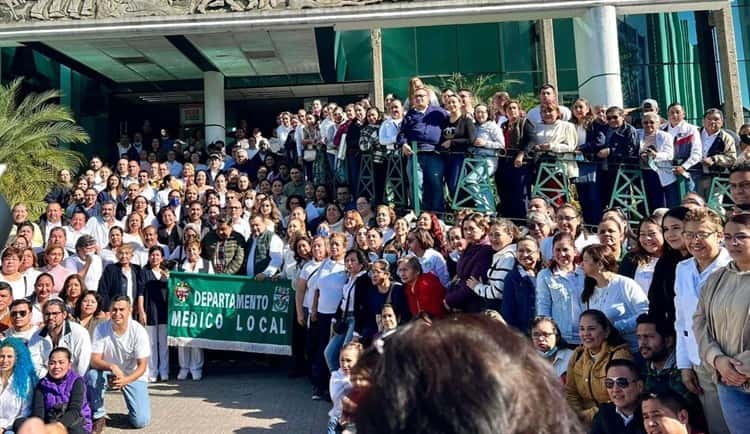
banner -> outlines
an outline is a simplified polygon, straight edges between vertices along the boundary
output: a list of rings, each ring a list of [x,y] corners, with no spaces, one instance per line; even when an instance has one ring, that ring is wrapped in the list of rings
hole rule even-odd
[[[170,272],[169,283],[168,344],[171,345],[283,355],[291,355],[291,336],[294,293],[288,280],[274,281],[268,280],[261,282],[248,277],[217,274],[202,274]]]

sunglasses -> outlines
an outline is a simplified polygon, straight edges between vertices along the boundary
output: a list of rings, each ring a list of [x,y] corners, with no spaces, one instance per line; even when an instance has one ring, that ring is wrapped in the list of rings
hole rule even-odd
[[[621,388],[628,388],[632,381],[627,378],[623,377],[618,377],[616,378],[605,378],[604,382],[606,389],[612,389],[616,385]]]
[[[27,311],[11,311],[10,314],[11,317],[20,317],[22,318],[26,316],[29,312]]]
[[[615,116],[617,115],[613,116],[607,116],[607,119],[610,120],[614,120],[619,119],[619,116]]]

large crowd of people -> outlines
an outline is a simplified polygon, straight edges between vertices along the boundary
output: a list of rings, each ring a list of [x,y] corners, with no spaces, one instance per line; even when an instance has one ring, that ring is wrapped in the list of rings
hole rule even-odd
[[[32,416],[79,433],[101,433],[105,426],[104,390],[122,390],[133,427],[150,423],[149,383],[171,379],[167,338],[167,283],[169,271],[239,275],[260,281],[286,279],[295,287],[292,375],[309,377],[313,400],[332,400],[328,432],[434,432],[428,427],[467,422],[449,417],[468,405],[500,406],[493,388],[526,387],[525,375],[486,357],[502,349],[533,358],[554,381],[537,389],[569,403],[554,420],[573,432],[741,433],[750,417],[750,190],[750,125],[735,133],[723,128],[721,111],[710,109],[704,115],[703,129],[690,125],[680,103],[669,104],[667,121],[660,118],[656,101],[644,100],[639,130],[629,123],[634,113],[577,99],[570,110],[559,103],[553,86],[541,86],[538,105],[525,113],[518,101],[500,91],[490,105],[476,104],[466,89],[446,89],[439,95],[415,77],[403,102],[388,94],[385,114],[365,100],[344,107],[315,100],[311,109],[280,113],[270,138],[242,123],[229,143],[174,139],[147,129],[123,136],[109,155],[93,156],[82,173],[60,172],[60,183],[47,196],[46,213],[32,222],[25,203],[12,204],[12,229],[0,256],[0,381],[0,430],[14,430]],[[606,209],[621,167],[637,168],[645,184],[650,213],[634,226],[620,208]],[[540,161],[560,162],[578,200],[570,201],[530,193]],[[423,212],[393,207],[385,172],[393,160],[407,168]],[[179,346],[177,380],[202,380],[205,354],[198,348]],[[726,176],[733,209],[715,210],[706,205],[713,177]],[[476,423],[450,432],[482,432],[493,423],[521,424],[509,419],[482,425],[485,411],[469,410]],[[374,168],[372,196],[361,181],[362,160],[371,160]],[[471,196],[474,207],[448,212],[463,193]],[[420,386],[447,399],[432,408]],[[567,432],[530,424],[517,432]],[[528,395],[524,405],[534,406],[548,399]],[[408,412],[413,408],[430,421],[417,422]],[[456,352],[453,339],[472,349]],[[476,333],[490,331],[492,339],[477,339]],[[368,412],[387,411],[392,419]],[[486,186],[497,181],[497,195]]]

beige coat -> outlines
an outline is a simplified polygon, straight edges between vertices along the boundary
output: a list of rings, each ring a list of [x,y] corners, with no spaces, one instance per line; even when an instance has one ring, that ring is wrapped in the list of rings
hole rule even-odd
[[[567,373],[566,394],[566,400],[570,406],[579,416],[584,423],[590,426],[598,410],[598,405],[609,401],[609,397],[604,384],[606,373],[606,367],[612,359],[624,359],[633,360],[627,342],[612,348],[605,342],[595,361],[583,346],[579,346],[571,357]]]
[[[693,329],[698,343],[701,359],[710,366],[714,367],[714,362],[717,357],[723,355],[739,359],[743,364],[738,370],[745,375],[750,375],[750,272],[743,272],[738,269],[733,261],[725,268],[715,271],[707,280],[702,289],[696,312],[693,318]]]

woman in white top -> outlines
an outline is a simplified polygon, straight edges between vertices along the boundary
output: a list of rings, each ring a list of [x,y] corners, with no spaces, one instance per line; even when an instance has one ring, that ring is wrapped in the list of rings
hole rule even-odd
[[[660,119],[656,113],[650,112],[643,115],[643,128],[638,130],[639,152],[642,164],[642,171],[649,208],[653,210],[659,208],[678,206],[680,200],[679,185],[672,169],[674,156],[673,135],[659,129]]]
[[[516,225],[507,219],[498,219],[490,222],[488,237],[492,248],[494,252],[491,265],[487,272],[488,283],[484,284],[474,275],[467,280],[467,286],[479,296],[491,300],[488,305],[500,311],[505,281],[507,275],[515,265],[516,243],[520,237],[520,232]]]
[[[552,318],[561,332],[561,336],[570,344],[577,345],[581,343],[578,331],[578,326],[580,315],[584,310],[581,301],[585,277],[582,269],[576,266],[576,251],[573,238],[569,233],[559,233],[553,239],[554,257],[549,266],[541,271],[537,277],[536,300],[536,314],[538,315]]]
[[[419,259],[423,273],[432,273],[438,278],[443,286],[446,286],[450,280],[445,259],[440,253],[433,249],[434,241],[432,237],[428,231],[421,229],[414,229],[407,236],[407,243],[412,253]]]
[[[583,226],[581,211],[575,206],[569,203],[563,203],[557,210],[555,216],[558,232],[564,233],[568,233],[574,236],[576,251],[580,254],[583,248],[589,245],[594,244],[600,241],[595,235],[591,235],[587,233]],[[552,241],[553,237],[549,236],[542,241],[540,248],[544,262],[549,262],[553,257]]]
[[[648,311],[648,300],[644,291],[634,280],[616,273],[617,263],[609,247],[599,244],[594,244],[584,248],[582,254],[582,268],[588,279],[585,280],[581,301],[586,310],[593,309],[603,312],[628,342],[632,351],[637,351],[638,345],[635,333],[636,325],[636,320],[639,315]]]
[[[17,338],[8,337],[0,345],[0,432],[14,432],[18,430],[23,420],[31,414],[36,377],[33,363],[28,349],[23,341]]]
[[[24,277],[20,270],[21,258],[22,251],[14,247],[7,247],[2,253],[2,271],[0,271],[0,282],[4,282],[10,284],[12,291],[13,299],[25,298],[28,294],[26,293],[27,287]]]
[[[180,369],[177,378],[179,380],[186,380],[189,372],[195,382],[202,379],[202,369],[204,362],[204,356],[203,349],[195,347],[178,346],[178,357]],[[186,258],[184,262],[180,264],[178,270],[187,273],[202,273],[213,274],[214,272],[211,262],[200,257],[201,249],[200,241],[192,240],[187,244],[186,251]]]
[[[23,277],[25,291],[26,297],[33,292],[33,285],[40,273],[36,268],[37,262],[37,257],[32,247],[28,247],[21,252],[21,260],[19,270],[22,273]]]
[[[386,205],[378,205],[376,211],[375,218],[376,226],[380,229],[384,243],[388,243],[395,235],[393,227],[397,219],[395,211],[390,207]]]
[[[313,385],[313,399],[321,399],[325,394],[328,386],[327,381],[329,369],[326,363],[324,352],[330,337],[331,322],[342,298],[342,288],[345,284],[348,276],[344,264],[344,258],[346,251],[346,236],[341,233],[334,233],[329,237],[330,255],[321,265],[316,273],[308,280],[308,291],[312,291],[313,299],[310,311],[310,326],[314,341],[314,352],[311,363],[311,374]]]
[[[141,215],[136,212],[132,212],[126,219],[124,232],[122,235],[122,244],[131,244],[134,249],[142,249],[144,245],[142,237],[143,219]]]
[[[309,242],[308,238],[300,238],[295,245],[296,254],[298,260],[295,266],[299,268],[295,281],[295,299],[298,325],[308,327],[308,319],[313,300],[314,292],[308,290],[308,284],[313,276],[317,272],[328,255],[328,239],[321,236],[315,236],[312,241],[309,254],[305,257],[302,250],[304,248],[298,244],[303,240]]]
[[[638,239],[636,247],[626,254],[620,264],[618,273],[625,276],[632,278],[636,281],[647,295],[653,278],[656,264],[661,256],[663,251],[664,243],[664,237],[662,231],[662,227],[659,221],[653,217],[649,217],[641,221],[638,232]]]

